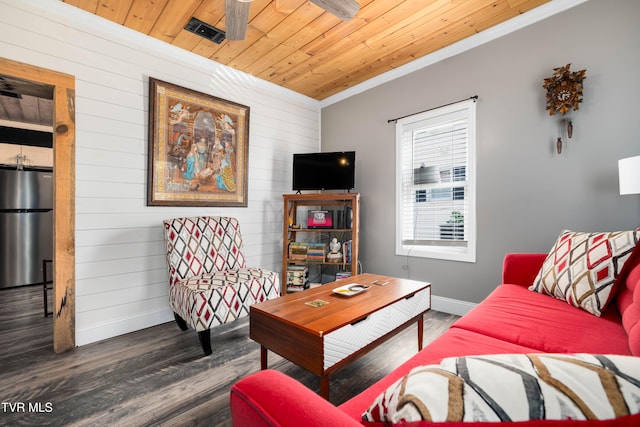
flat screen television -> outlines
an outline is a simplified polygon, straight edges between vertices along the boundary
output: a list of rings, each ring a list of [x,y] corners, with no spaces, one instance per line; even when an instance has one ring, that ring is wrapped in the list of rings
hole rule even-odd
[[[294,191],[308,190],[349,190],[354,188],[355,184],[355,151],[347,152],[331,152],[311,153],[293,154],[293,184],[292,186]]]

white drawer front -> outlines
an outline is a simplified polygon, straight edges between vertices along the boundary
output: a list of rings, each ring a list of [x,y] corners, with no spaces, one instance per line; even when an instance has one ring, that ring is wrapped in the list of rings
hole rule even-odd
[[[324,336],[324,369],[327,369],[374,341],[392,331],[413,317],[430,308],[430,287],[415,294],[412,298],[404,299],[373,313],[364,320],[341,328],[329,333]]]

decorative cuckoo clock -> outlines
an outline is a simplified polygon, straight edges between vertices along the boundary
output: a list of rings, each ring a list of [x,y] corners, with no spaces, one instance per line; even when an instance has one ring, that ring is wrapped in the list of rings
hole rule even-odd
[[[556,111],[564,115],[572,109],[575,111],[579,109],[579,105],[583,99],[583,80],[586,79],[586,70],[570,72],[570,63],[563,67],[554,68],[554,72],[552,76],[544,79],[544,83],[543,87],[546,89],[546,108],[551,116],[555,115]],[[567,128],[568,137],[572,138],[573,128],[572,121],[569,120]],[[557,145],[558,154],[560,154],[562,147],[562,143],[561,138],[558,138]]]

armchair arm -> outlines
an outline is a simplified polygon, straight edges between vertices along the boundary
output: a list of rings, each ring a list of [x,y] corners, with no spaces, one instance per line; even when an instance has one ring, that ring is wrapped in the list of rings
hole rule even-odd
[[[280,372],[272,370],[262,370],[240,380],[232,386],[230,394],[230,403],[233,427],[297,427],[301,426],[310,427],[330,426],[335,427],[349,427],[362,426],[358,421],[350,417],[339,409],[297,381]]]
[[[511,253],[506,255],[503,262],[502,283],[515,284],[525,286],[529,286],[532,284],[548,254],[536,253]]]

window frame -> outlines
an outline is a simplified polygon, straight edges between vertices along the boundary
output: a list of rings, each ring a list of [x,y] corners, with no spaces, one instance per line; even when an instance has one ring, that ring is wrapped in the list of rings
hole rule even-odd
[[[476,127],[476,102],[474,98],[440,107],[399,119],[396,122],[395,142],[396,154],[396,183],[395,206],[396,212],[395,251],[396,255],[448,260],[466,262],[476,262],[477,229],[476,224],[476,152],[477,148]],[[436,122],[439,116],[449,116],[461,111],[465,112],[467,121],[467,161],[466,168],[467,184],[464,189],[468,210],[464,220],[465,234],[467,245],[463,251],[460,246],[447,245],[451,242],[440,241],[436,244],[412,244],[403,242],[403,203],[403,183],[402,146],[404,131],[408,128],[414,128],[421,122],[429,122],[431,127]],[[414,184],[410,193],[416,203],[418,187]],[[451,189],[455,193],[455,186]],[[441,123],[445,123],[444,119]],[[413,169],[413,165],[409,166]]]

